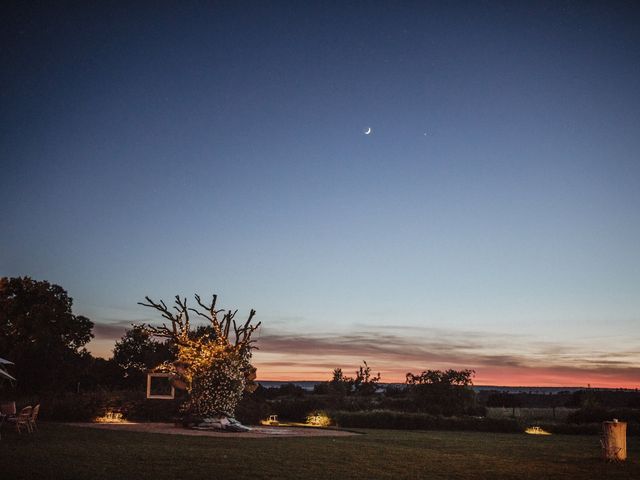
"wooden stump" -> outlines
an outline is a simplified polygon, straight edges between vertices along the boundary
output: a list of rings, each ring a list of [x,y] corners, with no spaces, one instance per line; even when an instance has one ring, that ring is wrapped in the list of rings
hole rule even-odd
[[[627,423],[615,421],[606,421],[602,423],[603,430],[603,434],[601,442],[602,445],[604,458],[609,461],[623,461],[627,458],[626,435],[626,431]]]

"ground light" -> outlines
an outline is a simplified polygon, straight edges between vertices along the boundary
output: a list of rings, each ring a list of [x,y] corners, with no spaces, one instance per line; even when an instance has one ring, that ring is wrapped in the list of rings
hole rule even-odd
[[[307,424],[312,426],[325,427],[331,425],[331,420],[329,416],[324,412],[314,412],[307,416]]]
[[[527,428],[525,431],[525,433],[533,435],[551,435],[551,433],[546,431],[540,427],[538,426],[534,426]]]
[[[123,414],[119,411],[107,410],[103,416],[94,418],[94,422],[99,423],[124,423],[127,421],[123,418]]]
[[[266,426],[278,426],[281,424],[278,420],[278,416],[276,415],[270,415],[268,419],[260,421],[260,424]]]

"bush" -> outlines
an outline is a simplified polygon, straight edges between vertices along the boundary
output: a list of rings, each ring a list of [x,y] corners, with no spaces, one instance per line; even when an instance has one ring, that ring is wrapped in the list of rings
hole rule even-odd
[[[47,397],[23,397],[15,401],[18,409],[28,405],[41,404],[40,419],[46,421],[73,422],[90,422],[99,417],[103,417],[109,412],[116,412],[121,413],[124,420],[143,422],[170,422],[181,416],[180,407],[183,401],[182,392],[176,390],[176,398],[172,400],[147,399],[145,393],[141,391],[123,390],[125,391],[99,391],[78,394],[74,393],[68,393]],[[237,419],[246,424],[258,424],[260,420],[273,413],[273,409],[261,395],[249,394],[244,396],[236,410]],[[313,406],[300,407],[304,413],[300,414],[304,419],[310,411],[315,410]]]
[[[511,419],[494,419],[483,417],[448,417],[423,413],[401,412],[385,410],[376,410],[372,411],[356,412],[336,411],[329,414],[339,427],[356,428],[374,428],[420,430],[465,430],[489,432],[521,432],[525,429],[518,421]]]
[[[43,420],[59,421],[82,422],[90,421],[99,416],[104,415],[105,409],[103,406],[105,402],[105,398],[100,394],[74,394],[69,393],[48,398],[44,398],[40,400],[41,408],[38,416]],[[30,402],[31,405],[38,402]]]
[[[290,399],[279,400],[270,402],[270,407],[271,411],[267,414],[277,414],[280,419],[298,422],[305,422],[309,413],[318,410],[327,410],[328,401],[326,398],[314,397],[296,400]]]
[[[607,409],[599,407],[592,408],[583,408],[574,412],[567,417],[567,423],[590,423],[601,422],[614,419],[631,423],[640,423],[640,410],[627,408],[611,409]]]
[[[332,420],[327,412],[321,411],[314,411],[307,416],[306,423],[311,425],[325,427],[332,425]]]
[[[236,408],[236,418],[245,425],[258,425],[260,421],[267,418],[272,413],[269,404],[262,398],[252,395],[245,395]]]
[[[39,398],[35,397],[23,397],[16,402],[18,408],[28,405],[41,404],[40,419],[46,421],[75,422],[89,422],[110,412],[120,412],[123,419],[135,421],[172,421],[177,414],[181,400],[177,398],[173,400],[164,400],[146,399],[145,392],[133,391],[96,391],[88,393],[67,393]]]
[[[539,424],[540,427],[549,432],[555,434],[582,435],[602,435],[602,423],[584,423],[580,424],[570,423],[554,423],[544,424]],[[640,436],[640,424],[636,423],[627,423],[627,436]]]

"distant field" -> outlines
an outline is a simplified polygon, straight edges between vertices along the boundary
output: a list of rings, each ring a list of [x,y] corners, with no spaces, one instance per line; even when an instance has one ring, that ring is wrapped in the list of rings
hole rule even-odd
[[[332,438],[279,438],[257,439],[192,437],[171,435],[106,431],[43,423],[39,433],[19,436],[5,427],[0,442],[0,479],[125,479],[334,479],[492,479],[623,479],[640,478],[640,447],[633,438],[629,438],[630,460],[624,464],[607,464],[601,460],[597,436],[531,436],[523,434],[493,434],[473,432],[436,432],[371,430],[360,436]]]
[[[491,418],[509,418],[515,415],[515,418],[522,419],[526,421],[541,421],[550,422],[557,421],[564,422],[568,415],[576,411],[578,409],[561,407],[554,408],[513,408],[487,407],[487,416]]]

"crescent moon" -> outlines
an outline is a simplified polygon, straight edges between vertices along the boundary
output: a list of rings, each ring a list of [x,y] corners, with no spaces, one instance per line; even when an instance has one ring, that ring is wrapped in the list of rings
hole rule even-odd
[[[372,131],[371,127],[366,127],[364,130],[364,134],[367,135],[371,134],[372,132]]]

